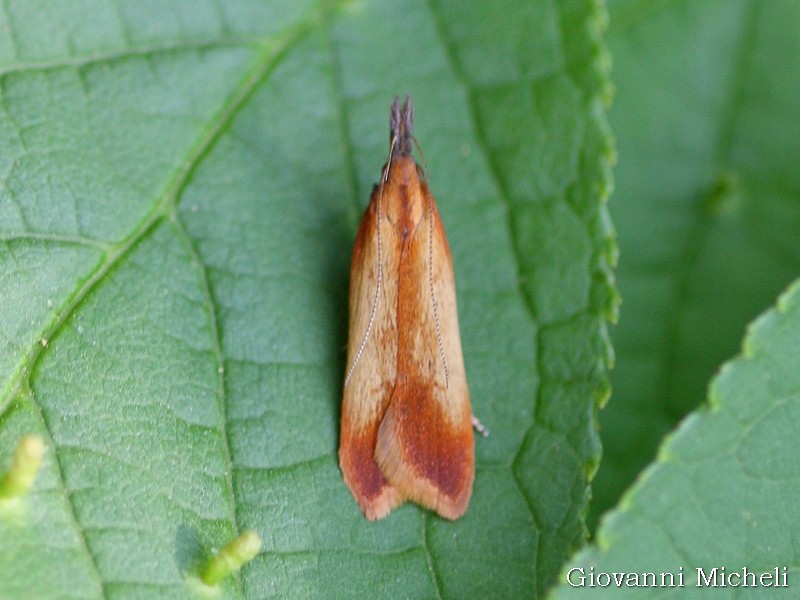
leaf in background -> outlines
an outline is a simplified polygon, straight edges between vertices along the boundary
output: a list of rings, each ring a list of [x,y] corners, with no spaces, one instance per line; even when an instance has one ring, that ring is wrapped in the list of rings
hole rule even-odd
[[[596,546],[579,554],[568,568],[582,567],[587,575],[593,566],[595,572],[677,572],[683,566],[685,588],[633,587],[579,588],[562,583],[552,597],[556,600],[572,598],[613,598],[624,597],[647,598],[740,598],[748,591],[754,598],[780,595],[779,591],[765,587],[753,589],[697,587],[697,568],[703,568],[707,577],[713,567],[725,567],[728,573],[746,568],[758,574],[787,566],[790,586],[799,573],[796,558],[800,552],[800,515],[797,500],[800,495],[800,468],[796,454],[800,424],[800,280],[779,298],[777,307],[761,316],[750,328],[743,344],[742,355],[724,366],[709,388],[709,405],[689,416],[660,449],[658,460],[625,496],[619,506],[600,526]]]
[[[0,44],[0,174],[0,390],[0,457],[8,457],[22,433],[39,432],[49,447],[42,472],[20,512],[0,515],[0,597],[184,597],[196,594],[187,579],[211,553],[247,527],[261,533],[263,552],[236,577],[222,582],[221,597],[537,597],[553,581],[567,553],[582,542],[589,478],[599,457],[593,412],[608,390],[606,320],[614,314],[616,296],[609,279],[614,250],[606,207],[611,152],[603,105],[608,86],[599,7],[589,0],[555,5],[512,0],[485,6],[454,1],[250,4],[193,2],[165,4],[48,2],[5,5]],[[445,522],[409,504],[379,523],[367,523],[342,482],[336,459],[346,325],[348,261],[357,222],[388,150],[388,107],[393,95],[409,92],[415,97],[416,127],[454,254],[464,350],[474,408],[492,434],[477,443],[477,480],[469,513],[456,523]]]
[[[613,333],[617,363],[612,377],[613,399],[601,416],[604,458],[593,487],[593,521],[611,506],[652,457],[663,435],[704,397],[707,383],[721,362],[735,353],[744,325],[771,304],[778,293],[800,273],[800,41],[800,4],[793,2],[612,2],[609,40],[614,56],[615,102],[610,117],[617,140],[619,160],[611,212],[619,232],[621,261],[617,279],[624,302],[621,322]]]

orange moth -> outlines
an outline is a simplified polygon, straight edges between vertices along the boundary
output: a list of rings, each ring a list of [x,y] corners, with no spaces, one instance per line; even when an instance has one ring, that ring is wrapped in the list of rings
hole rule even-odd
[[[466,511],[474,480],[474,446],[471,409],[459,335],[453,265],[448,244],[438,210],[422,171],[411,155],[413,112],[409,97],[402,107],[396,98],[390,110],[390,155],[359,226],[351,262],[348,356],[343,395],[339,458],[344,480],[369,520],[384,518],[392,509],[410,499],[448,519],[457,519]]]

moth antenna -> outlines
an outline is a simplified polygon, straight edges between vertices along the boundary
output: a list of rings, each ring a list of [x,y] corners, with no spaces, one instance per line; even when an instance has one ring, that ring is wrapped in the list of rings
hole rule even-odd
[[[438,306],[436,301],[433,268],[433,204],[429,193],[428,198],[429,241],[428,246],[428,271],[429,283],[437,343],[442,362],[445,379],[446,388],[449,389],[449,372],[443,346],[438,311]]]
[[[428,161],[425,160],[425,154],[414,135],[414,108],[411,104],[411,96],[406,96],[406,102],[401,113],[396,97],[395,102],[392,106],[392,118],[398,120],[398,127],[402,127],[400,135],[404,136],[404,143],[401,147],[400,155],[407,156],[411,154],[411,143],[416,148],[422,163],[422,171],[427,181],[428,177]],[[394,113],[395,109],[398,111],[396,117]]]
[[[422,168],[425,181],[429,180],[429,173],[426,159],[423,152],[421,147],[417,141],[416,138],[412,136],[412,141],[416,149],[420,156],[422,163]]]
[[[346,387],[364,350],[368,340],[376,315],[378,303],[382,285],[382,243],[381,228],[382,198],[384,189],[384,185],[387,180],[395,146],[397,142],[397,137],[396,135],[391,138],[389,154],[381,179],[379,189],[376,210],[377,231],[376,235],[377,251],[377,266],[376,287],[367,328],[352,364],[349,369],[345,379],[344,385]],[[391,109],[390,126],[394,123],[395,113],[398,103],[396,97]]]

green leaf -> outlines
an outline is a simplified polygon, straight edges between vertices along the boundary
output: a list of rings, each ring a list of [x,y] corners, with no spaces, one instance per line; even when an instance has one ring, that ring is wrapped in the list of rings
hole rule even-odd
[[[633,597],[640,598],[691,597],[739,598],[745,589],[697,587],[699,568],[707,580],[716,566],[716,582],[723,582],[721,571],[742,573],[745,566],[751,573],[785,572],[790,586],[796,577],[800,516],[796,503],[800,492],[800,468],[796,452],[800,423],[800,306],[800,280],[778,300],[777,307],[761,316],[750,328],[739,357],[724,366],[710,386],[708,406],[690,415],[660,449],[659,457],[598,530],[596,547],[579,554],[569,568],[583,569],[583,573],[620,572],[684,572],[684,588],[667,589],[659,587],[572,587],[564,582],[552,597],[556,599],[583,598],[589,592],[592,598]],[[753,597],[771,597],[779,591],[764,588],[751,589]],[[572,573],[572,584],[580,584],[580,570]],[[752,580],[741,577],[730,581],[750,584]],[[773,577],[772,584],[782,581]]]
[[[605,326],[617,306],[610,271],[616,253],[604,201],[609,191],[611,149],[603,107],[608,96],[607,59],[600,38],[603,10],[592,0],[540,4],[511,0],[484,6],[448,0],[429,2],[140,3],[96,2],[7,3],[0,14],[0,182],[0,472],[23,434],[38,433],[48,448],[34,486],[15,510],[0,507],[0,598],[192,597],[209,593],[196,578],[215,552],[248,528],[263,538],[263,550],[235,576],[224,579],[214,597],[538,597],[553,582],[567,554],[582,543],[589,479],[600,457],[593,415],[607,393],[606,371],[611,355]],[[474,410],[492,434],[477,441],[477,480],[467,516],[452,524],[408,504],[377,524],[366,521],[341,480],[336,457],[346,329],[348,262],[357,223],[388,151],[388,107],[393,95],[413,94],[416,130],[451,244],[456,270],[462,337]]]
[[[800,274],[800,83],[800,4],[792,1],[757,2],[745,1],[642,2],[636,0],[611,2],[609,41],[614,56],[614,76],[617,92],[610,118],[617,140],[619,159],[611,213],[620,235],[619,288],[624,301],[621,321],[613,333],[617,362],[612,377],[613,399],[601,416],[605,457],[594,484],[593,519],[609,509],[652,457],[664,434],[703,399],[708,381],[721,363],[736,353],[745,324],[771,305],[778,293]]]

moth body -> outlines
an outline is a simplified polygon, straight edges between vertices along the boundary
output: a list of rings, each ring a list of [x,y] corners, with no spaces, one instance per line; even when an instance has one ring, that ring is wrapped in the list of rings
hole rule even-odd
[[[412,110],[409,98],[402,108],[396,100],[391,109],[391,152],[380,182],[374,189],[357,234],[351,264],[348,355],[343,400],[339,458],[344,480],[369,520],[385,517],[393,508],[409,500],[433,510],[449,520],[459,518],[467,509],[474,478],[474,446],[470,404],[459,334],[453,266],[450,251],[436,204],[421,171],[411,155],[412,131]]]

